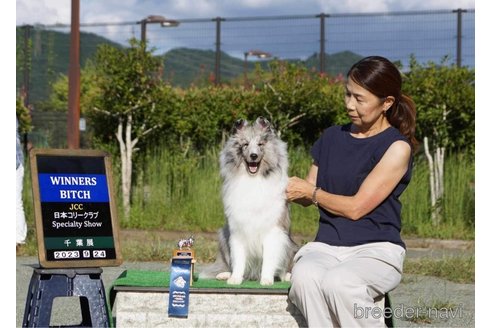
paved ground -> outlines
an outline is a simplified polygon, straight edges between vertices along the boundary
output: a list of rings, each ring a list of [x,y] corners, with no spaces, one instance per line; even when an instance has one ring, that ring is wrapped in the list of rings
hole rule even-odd
[[[475,327],[475,284],[458,284],[439,278],[408,274],[403,277],[402,283],[390,294],[397,327]],[[17,257],[16,264],[16,326],[21,328],[22,324],[28,285],[34,268],[38,266],[38,259],[34,257]],[[458,256],[474,254],[467,246],[456,242],[451,245],[437,244],[428,247],[432,241],[407,243],[408,247],[407,258],[428,257]],[[112,282],[124,271],[128,269],[155,270],[169,270],[169,264],[158,262],[125,262],[119,267],[103,267],[102,279],[107,292]],[[52,324],[61,324],[74,323],[74,311],[66,308],[72,306],[80,312],[78,304],[68,304],[54,306]],[[412,315],[421,318],[416,322],[404,318]],[[437,311],[443,307],[449,310]]]

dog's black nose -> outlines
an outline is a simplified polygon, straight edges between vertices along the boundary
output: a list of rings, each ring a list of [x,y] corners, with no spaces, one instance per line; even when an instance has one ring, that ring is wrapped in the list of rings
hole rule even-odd
[[[250,157],[252,160],[256,160],[258,157],[258,155],[256,153],[252,153],[251,155],[250,153]]]

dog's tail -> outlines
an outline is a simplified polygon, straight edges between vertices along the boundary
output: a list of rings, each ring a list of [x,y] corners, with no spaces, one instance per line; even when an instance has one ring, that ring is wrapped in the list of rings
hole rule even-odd
[[[219,244],[218,246],[219,250],[216,259],[214,263],[204,265],[202,268],[197,270],[199,279],[216,279],[218,274],[231,271],[230,264],[230,254],[228,242],[227,243],[230,233],[227,225],[218,231],[218,240]]]
[[[198,270],[198,278],[201,279],[217,279],[217,276],[221,273],[231,271],[227,267],[224,262],[220,260],[220,256],[214,263],[204,265],[201,269]]]

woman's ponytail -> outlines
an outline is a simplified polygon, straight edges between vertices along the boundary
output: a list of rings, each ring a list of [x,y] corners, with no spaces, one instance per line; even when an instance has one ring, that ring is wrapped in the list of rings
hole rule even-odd
[[[387,118],[391,125],[398,129],[405,137],[407,137],[412,147],[413,152],[417,151],[418,143],[415,137],[416,117],[416,108],[415,104],[411,98],[403,94],[402,94],[400,98],[396,100],[392,107],[387,111]]]

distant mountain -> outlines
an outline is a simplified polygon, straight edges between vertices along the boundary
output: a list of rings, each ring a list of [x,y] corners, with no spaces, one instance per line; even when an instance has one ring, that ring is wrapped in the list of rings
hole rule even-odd
[[[215,52],[211,50],[204,50],[184,48],[177,48],[171,50],[163,55],[164,63],[164,78],[169,81],[172,85],[186,87],[192,84],[199,84],[214,78],[215,72]],[[363,57],[352,52],[348,51],[325,56],[325,67],[326,73],[332,76],[336,76],[339,74],[345,75],[352,65]],[[231,80],[240,77],[244,74],[244,60],[233,57],[225,53],[221,53],[221,81]],[[315,53],[305,60],[287,60],[291,62],[306,65],[308,68],[319,69],[319,55]],[[266,69],[268,62],[267,60],[255,62],[247,61],[247,72],[251,72],[257,64]]]
[[[47,99],[50,91],[49,85],[61,74],[68,75],[70,44],[70,34],[48,30],[36,29],[31,29],[32,51],[32,59],[30,77],[30,102],[34,103]],[[215,52],[211,50],[204,50],[185,48],[175,48],[162,55],[164,63],[164,79],[170,82],[173,86],[187,87],[193,84],[202,85],[215,80]],[[92,33],[80,32],[80,59],[82,68],[88,59],[94,56],[99,45],[108,44],[118,48],[123,46]],[[348,51],[327,55],[325,65],[327,73],[335,77],[338,73],[345,74],[352,64],[363,57]],[[243,77],[245,68],[244,59],[233,57],[223,52],[221,52],[221,81],[224,82]],[[19,27],[16,32],[17,40],[17,64],[16,84],[19,89],[23,83],[22,50],[24,46],[24,29]],[[315,53],[305,60],[290,60],[288,61],[303,64],[310,68],[319,69],[319,55]],[[265,60],[256,62],[251,60],[247,62],[247,72],[251,73],[257,64],[266,68],[269,62]]]
[[[30,30],[31,37],[32,59],[30,75],[30,102],[33,103],[40,100],[47,100],[50,91],[49,84],[55,80],[59,74],[68,75],[70,46],[70,33],[64,33],[50,30],[34,29]],[[117,47],[122,46],[109,40],[92,33],[80,32],[80,64],[82,68],[87,60],[92,57],[96,52],[99,45],[104,44],[108,44]],[[22,51],[25,46],[24,37],[24,27],[16,27],[16,34],[17,61],[16,74],[16,85],[19,89],[23,84],[23,76]]]
[[[163,55],[164,63],[164,79],[168,81],[174,86],[187,87],[193,84],[198,85],[208,82],[214,81],[215,77],[215,51],[209,50],[204,50],[185,48],[177,48],[169,51]],[[243,76],[244,72],[244,60],[233,57],[221,51],[220,63],[220,78],[223,83]],[[251,72],[255,68],[256,62],[247,61],[247,72]],[[263,61],[258,63],[266,68],[267,62]]]
[[[358,61],[364,57],[349,51],[344,51],[329,55],[325,55],[325,71],[328,75],[332,76],[336,76],[339,74],[345,75],[354,63]],[[305,64],[308,68],[312,68],[319,69],[320,63],[319,54],[316,53],[311,56],[305,60]]]

